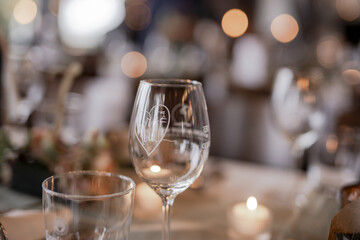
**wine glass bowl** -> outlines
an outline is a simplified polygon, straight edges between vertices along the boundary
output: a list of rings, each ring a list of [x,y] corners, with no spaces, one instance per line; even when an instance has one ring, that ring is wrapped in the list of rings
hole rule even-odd
[[[136,172],[140,178],[150,186],[163,200],[164,209],[170,209],[174,199],[178,194],[186,190],[195,180],[199,176],[208,157],[210,144],[210,135],[209,122],[207,112],[207,108],[201,83],[190,80],[175,80],[142,80],[140,83],[134,105],[131,120],[129,142],[130,153]],[[163,239],[168,239],[168,229],[164,229],[163,234]],[[165,219],[168,219],[169,214],[165,212]]]

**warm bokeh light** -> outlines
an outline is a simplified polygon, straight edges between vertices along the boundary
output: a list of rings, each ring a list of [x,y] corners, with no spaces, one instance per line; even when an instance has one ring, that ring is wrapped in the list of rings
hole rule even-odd
[[[319,40],[317,44],[316,49],[316,54],[318,61],[323,67],[327,68],[331,68],[335,66],[337,62],[342,50],[340,41],[334,36],[326,36]]]
[[[309,88],[309,79],[305,78],[299,78],[297,81],[297,85],[299,89],[306,90]]]
[[[288,14],[281,14],[274,19],[271,24],[271,32],[274,38],[280,42],[285,43],[291,42],[291,41],[295,39],[298,34],[299,30],[299,26],[295,18],[292,16]]]
[[[147,68],[147,62],[145,56],[138,52],[134,51],[132,51],[124,55],[121,61],[121,68],[125,75],[132,78],[136,78],[142,76],[145,72]]]
[[[247,16],[242,10],[238,9],[231,9],[225,13],[222,19],[222,28],[225,33],[226,34],[231,37],[235,38],[240,36],[243,35],[246,31],[248,27],[248,18]]]
[[[129,28],[133,30],[138,31],[142,30],[149,26],[152,16],[150,8],[147,5],[145,0],[145,2],[141,0],[137,0],[133,1],[129,1],[126,5],[126,14],[125,23]]]
[[[338,139],[336,135],[330,135],[327,137],[326,144],[326,148],[327,152],[331,153],[335,153],[338,147]]]
[[[35,18],[37,14],[37,5],[34,1],[30,0],[21,0],[15,5],[13,14],[16,21],[21,24],[27,24],[33,21]]]
[[[257,208],[257,201],[255,197],[254,196],[250,196],[248,199],[246,204],[248,209],[252,211],[256,210]]]
[[[359,18],[360,14],[360,1],[356,0],[336,0],[336,10],[339,16],[346,21],[352,22],[358,18]]]
[[[157,165],[153,165],[150,167],[150,171],[155,173],[159,173],[161,171],[161,167]]]
[[[355,69],[345,69],[342,74],[345,81],[346,82],[350,85],[356,85],[360,83],[360,74],[359,70]]]

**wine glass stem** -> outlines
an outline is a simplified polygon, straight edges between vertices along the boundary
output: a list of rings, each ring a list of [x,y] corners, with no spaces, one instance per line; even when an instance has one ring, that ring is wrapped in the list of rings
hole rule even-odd
[[[292,146],[291,152],[293,159],[294,159],[296,168],[304,171],[307,170],[308,165],[306,157],[308,156],[304,155],[307,153],[307,149],[301,148],[295,147],[297,146]]]
[[[164,197],[162,200],[163,204],[163,208],[162,206],[163,212],[163,217],[162,236],[162,240],[169,240],[170,238],[170,211],[174,201],[174,198],[168,198]]]

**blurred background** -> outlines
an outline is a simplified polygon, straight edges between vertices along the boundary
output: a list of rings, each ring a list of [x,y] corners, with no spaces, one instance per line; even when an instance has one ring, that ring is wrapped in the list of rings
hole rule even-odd
[[[183,78],[201,81],[205,90],[211,127],[211,155],[280,168],[300,169],[312,172],[312,167],[319,163],[339,167],[355,178],[359,177],[360,117],[360,0],[222,0],[32,0],[0,0],[0,24],[1,116],[0,150],[1,182],[23,191],[38,191],[20,183],[15,179],[42,179],[51,173],[58,173],[73,169],[91,169],[112,170],[131,165],[127,150],[127,129],[139,79],[156,78]]]

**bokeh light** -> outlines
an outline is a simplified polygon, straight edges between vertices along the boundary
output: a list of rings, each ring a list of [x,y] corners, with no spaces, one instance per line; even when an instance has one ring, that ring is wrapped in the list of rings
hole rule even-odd
[[[222,28],[225,34],[229,36],[234,38],[239,37],[245,33],[248,27],[248,18],[247,16],[242,10],[238,9],[231,9],[225,13],[222,19]]]
[[[274,38],[280,42],[285,43],[291,42],[291,41],[295,39],[298,34],[299,30],[299,26],[295,18],[292,16],[288,14],[281,14],[274,19],[271,24],[271,32]]]
[[[265,86],[267,80],[268,68],[268,56],[265,44],[259,37],[254,34],[247,34],[247,35],[235,40],[232,55],[233,59],[230,68],[230,72],[232,76],[233,83],[243,88],[252,89],[257,89]]]
[[[309,85],[310,85],[309,79],[305,78],[299,78],[297,81],[297,87],[300,89],[305,90],[309,89]]]
[[[142,30],[149,26],[151,22],[152,15],[150,9],[144,1],[140,0],[133,0],[128,2],[126,5],[126,14],[125,23],[129,28],[133,30],[138,31]]]
[[[18,23],[23,24],[27,24],[33,21],[35,18],[37,14],[37,4],[32,0],[21,0],[15,5],[13,13],[14,17],[14,18]]]
[[[257,206],[257,200],[254,196],[250,196],[248,199],[246,204],[248,209],[252,211],[256,210]]]
[[[132,78],[137,78],[141,76],[146,72],[147,66],[147,62],[145,56],[140,53],[136,51],[132,51],[127,53],[123,56],[123,57],[121,61],[121,68],[124,74]]]
[[[315,94],[311,92],[307,92],[304,97],[304,102],[310,104],[315,104],[316,102],[316,96]]]
[[[112,30],[122,23],[125,17],[125,7],[124,0],[62,0],[60,3],[58,15],[58,21],[59,31],[62,41],[66,43],[69,47],[76,48],[95,48],[100,44],[103,39],[103,36],[108,32]]]
[[[344,81],[350,85],[356,85],[360,83],[360,71],[356,69],[347,69],[342,72],[343,79],[346,80]]]
[[[317,44],[316,49],[316,54],[318,62],[324,67],[327,68],[331,68],[335,66],[341,53],[342,48],[341,45],[340,41],[334,36],[326,36],[319,40]]]
[[[153,165],[150,167],[150,171],[155,173],[159,173],[161,171],[161,167],[158,165]]]
[[[356,0],[336,0],[336,10],[339,16],[346,21],[352,22],[353,21],[357,19],[360,15],[360,1]]]
[[[326,148],[327,152],[331,153],[335,153],[338,148],[338,139],[336,135],[329,135],[326,140]]]

